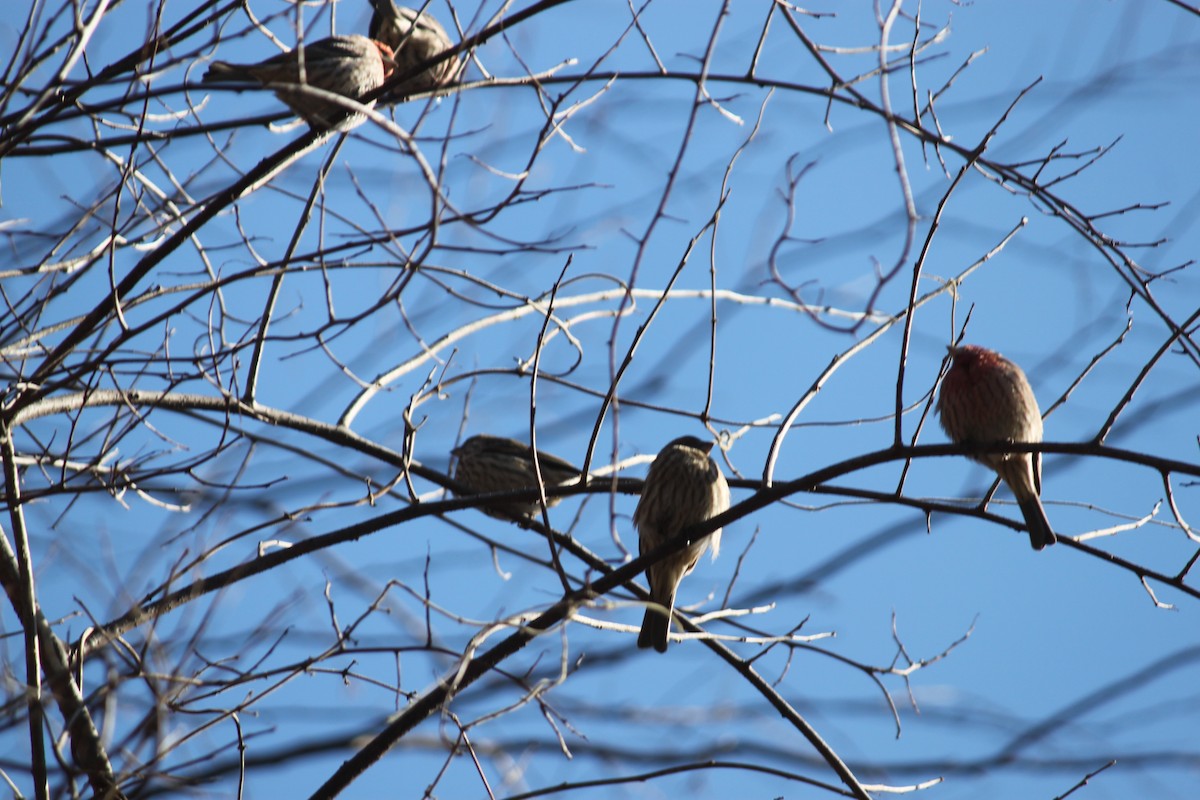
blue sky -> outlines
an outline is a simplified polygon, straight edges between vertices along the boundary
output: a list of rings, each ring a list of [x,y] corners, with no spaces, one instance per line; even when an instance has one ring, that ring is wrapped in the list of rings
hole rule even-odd
[[[417,394],[417,460],[442,470],[470,405],[464,430],[528,438],[530,382],[512,369],[534,352],[542,316],[506,319],[432,351],[441,336],[545,293],[572,257],[558,300],[579,348],[558,335],[544,350],[536,404],[539,446],[581,463],[611,377],[654,302],[645,296],[618,326],[613,319],[618,281],[661,292],[695,236],[700,237],[675,288],[737,292],[719,302],[712,413],[726,437],[725,467],[757,479],[781,419],[831,362],[873,331],[838,332],[795,309],[771,271],[808,303],[891,315],[906,307],[914,261],[949,182],[931,149],[902,134],[901,147],[919,219],[907,254],[902,194],[887,130],[878,116],[836,103],[802,91],[713,79],[707,89],[723,110],[699,108],[671,190],[665,191],[694,101],[695,83],[622,75],[605,92],[603,80],[547,84],[548,96],[570,92],[560,110],[594,96],[542,147],[527,188],[556,191],[490,219],[447,224],[398,304],[378,309],[316,349],[309,338],[329,317],[365,310],[400,277],[399,250],[423,251],[423,234],[398,234],[395,246],[357,247],[284,282],[258,399],[267,406],[334,424],[367,382],[411,359],[417,364],[369,400],[351,426],[357,434],[399,451],[404,407]],[[1034,554],[1022,533],[981,519],[801,493],[728,526],[720,560],[703,561],[681,590],[680,603],[704,612],[730,607],[777,605],[750,618],[766,631],[837,634],[791,656],[777,649],[755,664],[868,783],[912,784],[945,775],[938,799],[1058,797],[1114,755],[1122,758],[1076,796],[1189,798],[1196,784],[1196,599],[1153,583],[1160,609],[1131,572],[1064,545]],[[1200,18],[1166,2],[1023,2],[922,3],[922,21],[948,31],[916,70],[922,98],[983,49],[935,106],[941,129],[971,148],[1035,81],[988,145],[994,163],[1029,163],[1053,150],[1085,154],[1119,142],[1098,162],[1053,190],[1086,214],[1163,203],[1097,222],[1108,236],[1158,247],[1123,247],[1147,271],[1169,271],[1199,254]],[[390,579],[387,609],[364,622],[353,652],[281,681],[243,720],[251,758],[334,733],[370,731],[398,702],[388,683],[419,693],[453,665],[450,657],[422,654],[425,584],[446,613],[486,621],[551,604],[561,587],[548,569],[486,548],[458,524],[541,558],[547,547],[535,534],[470,511],[426,517],[304,559],[164,618],[155,636],[169,642],[209,615],[204,656],[283,667],[322,650],[331,636],[325,581],[342,625],[364,612]],[[921,297],[1013,237],[957,289],[922,306],[914,316],[904,392],[904,437],[915,433],[947,345],[973,307],[967,340],[997,349],[1024,366],[1044,411],[1070,391],[1045,422],[1048,441],[1089,442],[1169,331],[1095,246],[1039,204],[975,172],[963,179],[945,208],[916,289]],[[650,769],[634,756],[665,744],[679,756],[762,762],[836,783],[805,741],[697,642],[674,643],[666,656],[631,652],[634,633],[577,622],[532,644],[505,667],[549,680],[564,652],[573,674],[545,695],[576,757],[565,759],[535,703],[471,730],[496,795]],[[171,514],[134,496],[32,506],[40,591],[48,616],[114,616],[189,556],[240,532],[194,574],[209,574],[267,550],[405,506],[403,483],[371,506],[346,504],[397,475],[386,463],[288,429],[238,421],[258,435],[201,467],[204,479],[230,482],[247,463],[246,488],[202,517],[212,498],[187,485],[197,511]],[[647,330],[599,436],[596,464],[651,455],[675,435],[701,435],[709,372],[709,300],[682,296],[669,301]],[[455,207],[478,212],[510,191],[546,119],[529,87],[479,86],[431,104],[416,101],[393,112],[433,165],[444,161],[443,190]],[[1150,523],[1089,544],[1172,575],[1196,549],[1173,522],[1157,471],[1094,457],[1047,455],[1043,493],[1049,517],[1062,536],[1089,535],[1158,512]],[[901,324],[839,367],[788,432],[775,473],[781,481],[891,445]],[[426,223],[430,191],[388,131],[364,125],[342,149],[325,185],[324,207],[297,252]],[[629,24],[625,3],[568,2],[481,48],[483,65],[505,78],[554,68],[582,76]],[[282,256],[329,144],[207,226],[201,238],[213,269],[224,276]],[[1197,369],[1191,357],[1166,355],[1142,384],[1107,443],[1195,464]],[[6,162],[3,219],[49,228],[113,179],[113,167],[88,154]],[[459,757],[438,777],[452,723],[428,720],[345,795],[416,797],[435,779],[440,797],[486,797],[475,765]],[[172,142],[146,173],[165,185],[164,163],[202,198],[298,135],[257,127]],[[792,797],[818,794],[773,776],[726,768],[600,790],[605,796]],[[636,545],[630,495],[564,501],[550,520],[615,565]],[[692,73],[714,26],[718,3],[653,3],[642,21],[665,67]],[[252,330],[269,282],[262,277],[230,286],[221,309],[201,301],[167,325],[174,353],[205,353],[208,321],[219,318],[232,341]],[[905,480],[908,497],[979,498],[992,476],[960,456],[917,460]],[[163,435],[127,441],[121,457],[160,451],[168,462],[213,446],[220,427],[158,409],[151,417]],[[879,39],[871,3],[831,3],[800,23],[818,43],[866,48]],[[824,89],[829,81],[779,18],[773,21],[757,73],[773,81]],[[712,72],[744,75],[770,4],[735,2],[722,30]],[[334,749],[279,770],[251,770],[246,797],[308,794],[350,753]],[[903,681],[882,679],[900,707],[901,736],[874,682],[839,658],[885,667],[897,656],[892,625],[910,656],[930,659],[970,632],[948,656]],[[268,95],[194,89],[197,115],[157,126],[196,125],[278,107]],[[140,42],[144,10],[122,7],[96,36],[92,64],[103,64]],[[1195,311],[1200,287],[1188,268],[1150,285],[1158,304],[1178,323]],[[521,687],[501,681],[471,687],[450,708],[464,721],[494,712],[521,697]],[[1099,692],[1100,698],[1016,750],[1017,763],[976,772],[955,766],[994,756],[1039,724]],[[216,56],[253,59],[274,51],[234,16]],[[597,68],[635,74],[655,69],[647,46],[632,34]],[[203,274],[195,247],[177,251],[151,282],[174,286]],[[900,468],[893,463],[839,478],[838,485],[893,492]],[[53,314],[58,319],[91,307],[108,277],[94,270]],[[618,594],[583,615],[610,623],[635,624],[641,610]],[[210,395],[245,365],[245,356],[178,390]],[[477,628],[432,614],[448,649],[460,652]],[[226,720],[180,752],[194,756],[233,738]],[[911,117],[910,74],[890,76],[896,113]],[[366,3],[341,4],[338,30],[365,30]],[[870,67],[875,54],[825,54],[846,75]],[[1172,478],[1183,518],[1196,519],[1193,481]],[[1084,158],[1048,165],[1042,179],[1076,169]],[[946,441],[931,415],[918,442]],[[185,63],[154,78],[163,86],[181,83]],[[264,19],[288,8],[266,0],[250,5]],[[789,169],[798,173],[790,227],[786,200]],[[1019,517],[1003,488],[991,511]],[[879,273],[900,266],[867,309]],[[293,38],[286,17],[268,22],[280,40]],[[715,236],[704,229],[727,188]],[[68,423],[53,417],[38,429],[44,439]],[[477,5],[457,3],[460,20],[476,20]],[[905,42],[913,22],[901,20],[892,41]],[[86,621],[73,617],[61,630],[76,637]],[[877,103],[875,79],[855,87]],[[1087,369],[1132,323],[1120,346]],[[144,252],[121,251],[123,270]],[[428,395],[427,375],[446,382]],[[357,680],[335,673],[353,662]]]

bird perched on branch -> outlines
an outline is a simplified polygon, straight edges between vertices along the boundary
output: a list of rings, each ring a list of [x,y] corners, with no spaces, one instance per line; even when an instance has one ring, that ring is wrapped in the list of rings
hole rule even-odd
[[[639,551],[643,556],[675,538],[686,528],[703,522],[727,510],[730,505],[730,491],[719,466],[709,455],[714,443],[687,435],[673,440],[660,451],[649,470],[633,519],[639,533]],[[646,608],[637,644],[639,648],[653,647],[659,652],[666,652],[676,592],[682,579],[693,570],[701,555],[711,546],[714,560],[719,550],[721,529],[717,529],[646,568],[652,604]]]
[[[415,74],[412,70],[454,46],[444,28],[429,12],[396,5],[392,0],[370,0],[374,10],[368,28],[370,37],[386,44],[393,50],[396,63],[396,73],[399,83],[389,89],[388,95],[397,98],[438,88],[453,80],[461,66],[457,58],[449,57]]]
[[[381,86],[395,67],[392,49],[385,43],[359,35],[338,35],[312,42],[254,64],[237,64],[214,60],[201,80],[207,83],[250,83],[271,88],[280,99],[314,127],[325,129],[336,125],[344,129],[362,122],[362,115],[349,115],[345,106],[308,90],[312,87],[356,100]]]
[[[469,438],[451,452],[458,458],[453,479],[475,494],[511,491],[532,488],[538,485],[534,461],[534,452],[531,446],[513,439],[488,435],[477,435]],[[580,470],[568,462],[539,450],[536,455],[543,483],[547,487],[561,486],[580,476]],[[540,501],[530,500],[494,503],[480,509],[486,513],[500,518],[521,517],[534,517],[541,509]],[[560,502],[561,497],[546,497],[547,506],[553,506]]]
[[[953,442],[965,445],[994,445],[1004,443],[1037,443],[1042,441],[1043,424],[1035,396],[1021,368],[997,352],[975,345],[948,348],[953,361],[942,383],[938,406],[942,427]],[[995,470],[1014,495],[1025,519],[1032,547],[1037,551],[1057,542],[1057,538],[1048,521],[1040,500],[1041,470],[1041,454],[1024,452],[994,453],[971,455],[973,459]]]

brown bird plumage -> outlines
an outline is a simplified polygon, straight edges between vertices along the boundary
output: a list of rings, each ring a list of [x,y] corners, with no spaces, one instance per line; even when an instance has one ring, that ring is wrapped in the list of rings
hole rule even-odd
[[[513,439],[488,435],[477,435],[469,438],[451,452],[458,458],[453,479],[475,494],[511,491],[536,487],[537,483],[532,446]],[[580,470],[562,459],[539,450],[537,456],[544,485],[548,487],[560,486],[579,476]],[[528,502],[504,502],[491,504],[480,509],[498,518],[533,517],[540,513],[540,504],[536,499]],[[560,502],[561,497],[547,497],[547,506],[553,506]]]
[[[454,46],[444,28],[429,12],[396,5],[392,0],[371,0],[374,11],[368,27],[369,35],[391,47],[394,53],[397,78],[410,74],[418,65],[431,59]],[[438,88],[452,81],[459,71],[460,61],[452,56],[409,77],[389,89],[388,95],[397,98]]]
[[[342,128],[350,127],[362,121],[362,115],[347,115],[347,109],[333,101],[317,97],[305,87],[313,87],[357,100],[382,85],[395,67],[392,50],[387,44],[359,35],[338,35],[305,44],[301,47],[254,64],[237,64],[214,60],[203,77],[203,82],[243,83],[270,86],[280,100],[316,128],[328,128],[335,124]]]
[[[996,352],[974,345],[949,348],[953,361],[942,383],[938,406],[942,427],[953,442],[965,445],[993,445],[1006,442],[1035,443],[1042,441],[1043,425],[1036,399],[1023,371],[1015,364]],[[1040,500],[1041,470],[1041,454],[1023,453],[982,453],[971,457],[995,470],[1014,495],[1025,519],[1033,549],[1039,550],[1057,541]]]
[[[731,504],[728,484],[717,463],[709,455],[714,443],[690,435],[673,440],[662,449],[650,467],[633,519],[639,533],[639,549],[642,556],[676,537],[687,527],[701,523],[727,510]],[[647,577],[653,604],[646,609],[637,643],[639,648],[652,647],[661,653],[667,650],[671,617],[677,589],[682,579],[692,571],[702,554],[711,546],[714,559],[719,551],[721,528],[647,568]]]

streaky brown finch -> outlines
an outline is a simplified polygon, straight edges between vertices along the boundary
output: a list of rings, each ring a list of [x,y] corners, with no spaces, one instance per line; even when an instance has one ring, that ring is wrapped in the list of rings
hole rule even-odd
[[[533,447],[510,438],[487,435],[477,435],[469,438],[451,452],[457,457],[454,479],[474,494],[501,492],[532,488],[538,486]],[[545,487],[561,486],[580,476],[580,470],[565,460],[539,450],[536,455]],[[534,517],[541,511],[540,501],[497,502],[481,508],[487,514],[501,518],[520,517]],[[561,497],[546,497],[547,507],[560,503]]]
[[[408,75],[421,64],[454,46],[442,25],[428,12],[397,5],[391,0],[370,0],[374,10],[368,28],[369,36],[388,45],[395,55],[397,77]],[[389,89],[389,96],[400,97],[437,88],[451,81],[457,73],[460,65],[457,58],[452,57],[443,60],[410,77],[401,79],[397,85]]]
[[[1043,437],[1043,424],[1035,396],[1021,368],[997,352],[975,345],[948,347],[953,362],[942,382],[938,406],[941,424],[950,439],[956,444],[986,446],[1004,443],[1039,443]],[[1041,454],[1015,452],[1011,453],[981,453],[970,457],[996,471],[1015,497],[1025,519],[1032,547],[1037,551],[1056,543],[1057,538],[1048,521],[1040,499],[1041,475]]]
[[[690,435],[674,439],[661,450],[649,469],[633,519],[639,533],[639,552],[644,555],[675,538],[687,527],[701,523],[730,508],[730,494],[727,482],[715,460],[709,456],[713,443]],[[693,570],[702,554],[711,546],[714,560],[719,552],[721,529],[717,529],[647,568],[647,575],[652,603],[646,608],[637,644],[639,648],[653,648],[661,653],[667,650],[671,618],[677,590],[682,579]]]
[[[382,85],[395,67],[391,48],[384,43],[359,35],[339,35],[318,40],[254,64],[237,64],[215,60],[201,79],[207,83],[248,83],[268,87],[296,113],[316,128],[350,127],[362,121],[362,116],[349,114],[344,106],[305,90],[312,87],[357,100]]]

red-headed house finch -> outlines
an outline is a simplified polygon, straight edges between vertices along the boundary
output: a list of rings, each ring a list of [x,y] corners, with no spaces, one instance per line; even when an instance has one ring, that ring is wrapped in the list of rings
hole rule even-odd
[[[716,462],[709,455],[714,443],[690,436],[674,439],[661,450],[649,469],[633,519],[639,533],[639,550],[643,556],[676,537],[687,527],[701,523],[727,510],[730,505],[730,492],[725,478]],[[721,529],[717,529],[647,568],[647,574],[652,604],[647,606],[637,644],[639,648],[653,647],[660,652],[667,651],[671,617],[677,589],[682,579],[693,570],[701,555],[711,546],[714,560],[719,550]]]
[[[532,446],[513,439],[488,435],[477,435],[469,438],[451,452],[458,458],[453,479],[474,494],[514,491],[538,486]],[[566,484],[580,475],[580,470],[562,459],[538,450],[537,457],[544,485],[550,487]],[[503,518],[536,516],[541,508],[539,500],[499,502],[486,505],[480,509],[492,516]],[[560,503],[561,497],[546,497],[548,507]]]
[[[313,87],[356,100],[381,86],[396,66],[389,45],[360,35],[338,35],[315,41],[255,64],[236,64],[214,60],[201,80],[208,83],[253,83],[273,89],[277,97],[314,127],[324,129],[339,123],[338,127],[348,128],[362,121],[361,115],[348,115],[348,110],[337,102],[317,96],[306,88]]]
[[[444,28],[430,13],[396,5],[392,0],[370,0],[374,10],[368,28],[369,36],[390,46],[394,53],[397,77],[409,75],[389,90],[388,95],[401,97],[438,88],[451,81],[457,73],[460,65],[456,57],[445,59],[414,75],[410,75],[415,68],[454,46]]]
[[[1042,442],[1043,425],[1036,399],[1023,371],[1015,364],[996,352],[979,346],[948,347],[953,361],[942,383],[938,406],[941,424],[950,439],[957,444],[985,446],[1009,442],[1022,443]],[[1056,543],[1057,538],[1048,521],[1039,497],[1041,481],[1041,456],[1033,453],[993,453],[972,454],[973,459],[994,469],[1016,498],[1027,525],[1032,547],[1037,550]]]

